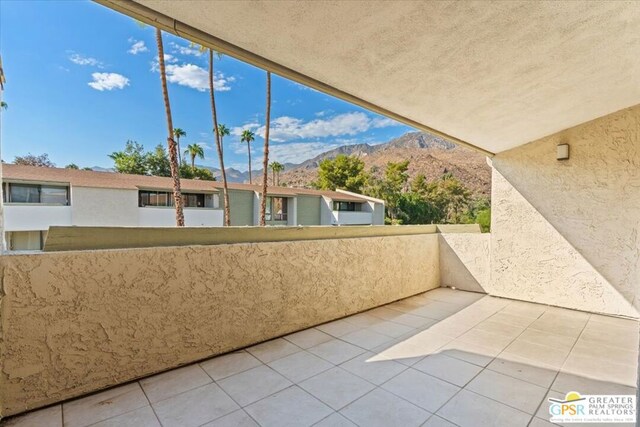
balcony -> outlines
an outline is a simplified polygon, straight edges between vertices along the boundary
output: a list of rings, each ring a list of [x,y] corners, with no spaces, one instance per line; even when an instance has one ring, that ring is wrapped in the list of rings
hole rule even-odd
[[[550,398],[561,398],[571,390],[586,394],[635,394],[639,326],[637,321],[488,295],[489,236],[470,226],[408,226],[404,227],[325,227],[157,229],[127,228],[52,228],[43,254],[3,256],[3,341],[5,378],[0,396],[6,415],[37,409],[9,420],[7,425],[34,425],[39,420],[64,426],[113,425],[221,425],[244,422],[250,425],[423,425],[475,425],[492,422],[510,426],[545,425]],[[179,241],[179,235],[200,239],[197,246]],[[85,244],[108,250],[81,251]],[[154,245],[145,249],[144,238]]]
[[[139,214],[139,222],[141,226],[150,227],[171,227],[175,225],[175,211],[173,207],[151,207],[147,206],[138,208]],[[222,209],[206,208],[184,208],[185,225],[191,227],[205,226],[210,227],[222,226],[224,215]]]
[[[373,223],[372,212],[357,211],[332,211],[332,225],[369,225]]]
[[[14,419],[15,425],[27,425],[45,419],[53,426],[82,426],[103,423],[107,425],[183,426],[198,425],[316,425],[323,426],[354,425],[363,426],[476,425],[547,426],[549,398],[563,399],[569,391],[579,390],[583,393],[635,394],[638,336],[638,322],[443,288],[439,288],[418,295],[269,341],[146,378],[96,394],[54,406]]]

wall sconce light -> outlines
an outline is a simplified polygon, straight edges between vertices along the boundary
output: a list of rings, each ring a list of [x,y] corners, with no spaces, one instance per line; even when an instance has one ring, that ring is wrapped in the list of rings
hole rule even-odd
[[[560,144],[558,145],[557,146],[557,160],[568,160],[569,158],[569,145],[567,144]]]

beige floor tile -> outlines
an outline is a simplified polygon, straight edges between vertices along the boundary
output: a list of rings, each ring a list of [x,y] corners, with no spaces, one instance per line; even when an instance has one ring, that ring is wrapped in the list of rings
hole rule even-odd
[[[517,339],[505,349],[503,354],[507,359],[512,355],[531,360],[534,362],[542,364],[542,366],[548,366],[559,369],[563,364],[570,351],[564,349],[560,349],[534,344],[524,340]]]
[[[162,427],[150,405],[106,420],[92,425],[92,427]]]
[[[627,395],[636,393],[636,386],[627,386],[615,382],[598,380],[561,371],[551,386],[551,389],[559,392],[566,393],[570,391],[577,391],[583,394],[616,394]]]
[[[373,315],[368,312],[363,312],[344,318],[345,321],[361,328],[365,328],[379,323],[384,320]]]
[[[304,351],[293,354],[270,363],[269,366],[287,378],[295,383],[299,382],[332,368],[334,365],[319,357],[308,352]]]
[[[314,427],[357,427],[355,424],[340,414],[338,413],[334,413],[315,424],[314,423]]]
[[[501,310],[501,313],[512,315],[520,317],[526,317],[531,319],[535,319],[541,316],[548,308],[547,306],[543,305],[537,304],[521,301],[511,301],[508,305]]]
[[[600,324],[595,323],[586,326],[580,338],[592,342],[601,346],[612,347],[617,347],[628,350],[637,350],[639,346],[639,335],[637,330],[633,329],[627,329],[623,328],[619,329],[603,326]]]
[[[367,311],[367,315],[368,314],[383,320],[393,321],[398,318],[404,315],[406,313],[403,311],[395,310],[390,308],[387,306],[382,306],[377,308]]]
[[[358,425],[364,427],[380,427],[399,426],[406,427],[419,426],[425,422],[431,414],[424,410],[384,390],[377,388],[340,411],[340,413]]]
[[[513,312],[508,312],[503,310],[494,314],[486,320],[502,324],[516,327],[525,328],[532,324],[538,317],[531,317],[521,316]]]
[[[496,349],[502,350],[508,346],[514,339],[512,337],[494,333],[478,329],[473,329],[458,337],[457,339],[461,341]]]
[[[2,425],[5,427],[62,427],[62,405],[56,405],[46,408],[37,410],[21,415],[9,418],[4,420]]]
[[[232,397],[237,402],[243,407],[290,386],[293,383],[269,367],[263,365],[218,381],[219,386]]]
[[[549,332],[545,332],[533,329],[526,329],[518,338],[519,340],[526,341],[534,344],[546,346],[567,351],[571,350],[576,342],[577,337],[561,335],[559,335]]]
[[[471,330],[478,330],[507,337],[508,338],[513,339],[520,335],[525,330],[526,326],[518,326],[510,324],[506,324],[501,322],[494,321],[490,318],[481,322],[474,328]]]
[[[543,387],[548,388],[554,380],[557,374],[559,369],[544,365],[540,363],[517,356],[513,355],[500,355],[488,365],[487,369],[507,375]]]
[[[568,373],[602,381],[607,381],[631,387],[637,385],[637,364],[621,364],[603,359],[584,356],[579,354],[571,353],[567,359],[565,364],[562,368],[562,371]]]
[[[211,383],[153,404],[156,414],[164,427],[184,427],[199,426],[205,423],[221,417],[240,408],[216,383]]]
[[[291,342],[301,348],[306,349],[330,340],[334,338],[332,336],[314,328],[310,328],[305,330],[288,335],[283,338]]]
[[[483,367],[487,365],[500,353],[500,349],[486,347],[481,345],[465,342],[457,339],[441,347],[437,353],[452,357]]]
[[[481,367],[468,362],[441,354],[435,354],[426,357],[414,365],[413,368],[430,375],[456,385],[460,387],[464,386],[476,376],[482,369]]]
[[[489,370],[484,370],[468,384],[465,388],[476,393],[495,400],[530,414],[534,414],[540,403],[545,396],[547,389],[518,379],[514,378]]]
[[[566,317],[544,313],[543,315],[531,324],[528,328],[553,333],[559,335],[565,335],[573,338],[577,338],[583,330],[587,320],[566,318]]]
[[[315,328],[330,335],[334,337],[338,338],[349,333],[354,332],[361,329],[361,327],[347,321],[343,319],[339,319],[331,322],[320,325]]]
[[[436,415],[432,415],[422,426],[423,427],[456,427],[456,425]]]
[[[605,363],[611,362],[632,365],[636,365],[638,360],[638,349],[633,350],[629,350],[621,348],[617,348],[614,350],[610,347],[599,345],[595,342],[590,340],[580,338],[571,350],[571,354],[573,354],[600,359]]]
[[[299,347],[282,338],[278,338],[247,348],[246,350],[258,359],[264,363],[268,363],[302,350]]]
[[[351,359],[365,352],[365,350],[361,348],[346,342],[334,338],[333,340],[323,343],[308,349],[308,351],[334,364],[339,364]]]
[[[203,425],[202,427],[260,427],[244,410],[240,409],[222,417]]]
[[[554,427],[554,425],[547,420],[535,417],[530,421],[529,427]]]
[[[374,384],[379,385],[387,381],[406,369],[408,367],[392,360],[375,360],[376,353],[368,352],[339,365],[344,369]]]
[[[436,411],[446,402],[458,392],[460,388],[444,381],[410,368],[382,385],[382,388],[432,413]]]
[[[450,336],[444,335],[432,332],[429,329],[415,334],[411,334],[408,338],[405,338],[401,341],[408,344],[416,346],[421,349],[424,353],[426,355],[433,353],[446,344],[447,344],[454,339]]]
[[[297,386],[293,386],[246,407],[245,409],[262,427],[299,427],[310,426],[328,416],[333,412],[330,408]]]
[[[371,350],[385,343],[389,342],[393,340],[393,338],[383,334],[375,332],[368,328],[347,334],[341,337],[342,340],[350,343],[359,347],[369,350]]]
[[[532,417],[528,414],[488,398],[466,390],[463,390],[455,396],[441,409],[436,414],[455,424],[462,427],[486,427],[493,426],[516,427],[525,427]]]
[[[117,387],[82,398],[68,402],[63,403],[64,422],[66,427],[86,426],[149,405],[149,403],[142,390],[137,382]]]
[[[298,385],[335,410],[338,410],[372,390],[375,386],[359,377],[352,374],[340,368],[337,367],[315,376]]]
[[[263,363],[245,351],[239,351],[216,357],[200,363],[201,367],[215,380],[219,380],[261,365]]]
[[[438,322],[437,320],[414,315],[405,313],[398,316],[389,321],[396,323],[407,326],[412,328],[423,329],[431,326]]]
[[[193,389],[212,382],[211,378],[207,374],[198,364],[194,364],[142,379],[140,383],[147,397],[151,403],[157,402],[176,395],[177,394]]]
[[[603,324],[607,326],[612,326],[616,329],[621,329],[632,328],[637,331],[640,327],[640,322],[637,320],[601,315],[596,314],[592,314],[589,320],[588,325],[593,322]]]
[[[423,350],[423,347],[412,343],[408,340],[397,340],[374,349],[371,353],[375,353],[369,360],[375,361],[390,360],[407,366],[411,366],[433,352]]]
[[[396,322],[388,321],[383,321],[369,327],[368,330],[381,334],[385,335],[392,338],[397,338],[413,331],[416,329]]]

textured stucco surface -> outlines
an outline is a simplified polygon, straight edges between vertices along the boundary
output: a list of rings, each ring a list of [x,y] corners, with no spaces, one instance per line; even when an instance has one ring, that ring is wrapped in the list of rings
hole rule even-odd
[[[218,2],[214,8],[201,1],[135,0],[143,5],[276,63],[410,119],[442,131],[493,152],[499,152],[636,104],[640,101],[640,3],[636,1],[381,1],[245,1],[241,0]],[[248,22],[261,22],[250,26],[236,25],[239,15]]]
[[[500,154],[493,158],[492,197],[491,281],[490,294],[584,310],[637,317],[640,304],[640,105],[607,116]],[[556,161],[556,146],[560,143],[569,143],[570,160]]]
[[[490,269],[489,259],[490,255],[490,233],[446,233],[438,234],[439,240],[441,285],[474,292],[485,292],[489,285]]]
[[[0,261],[4,294],[1,301],[0,380],[1,415],[8,415],[99,389],[288,333],[438,287],[440,282],[437,234],[423,235],[162,248],[48,253],[3,256]]]

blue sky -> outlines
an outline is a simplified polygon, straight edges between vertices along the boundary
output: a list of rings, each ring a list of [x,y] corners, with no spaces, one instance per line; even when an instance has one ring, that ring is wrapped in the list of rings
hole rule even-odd
[[[0,51],[7,80],[4,95],[9,108],[2,113],[2,158],[10,163],[16,155],[47,153],[59,167],[72,162],[82,166],[112,167],[109,153],[122,149],[127,140],[135,140],[150,149],[159,143],[166,144],[166,123],[156,62],[157,54],[153,27],[142,27],[132,19],[92,2],[53,1],[0,1]],[[340,145],[359,143],[381,143],[409,131],[408,127],[350,104],[274,75],[272,81],[271,161],[298,162]],[[207,57],[191,47],[188,41],[165,33],[164,41],[174,126],[184,129],[188,134],[180,144],[201,143],[205,148],[206,159],[198,163],[217,167],[207,88]],[[216,96],[220,122],[225,124],[235,132],[224,140],[226,166],[247,170],[246,146],[239,143],[238,133],[245,127],[263,134],[266,72],[227,56],[216,62]],[[263,138],[258,136],[253,144],[256,166],[262,153]]]

